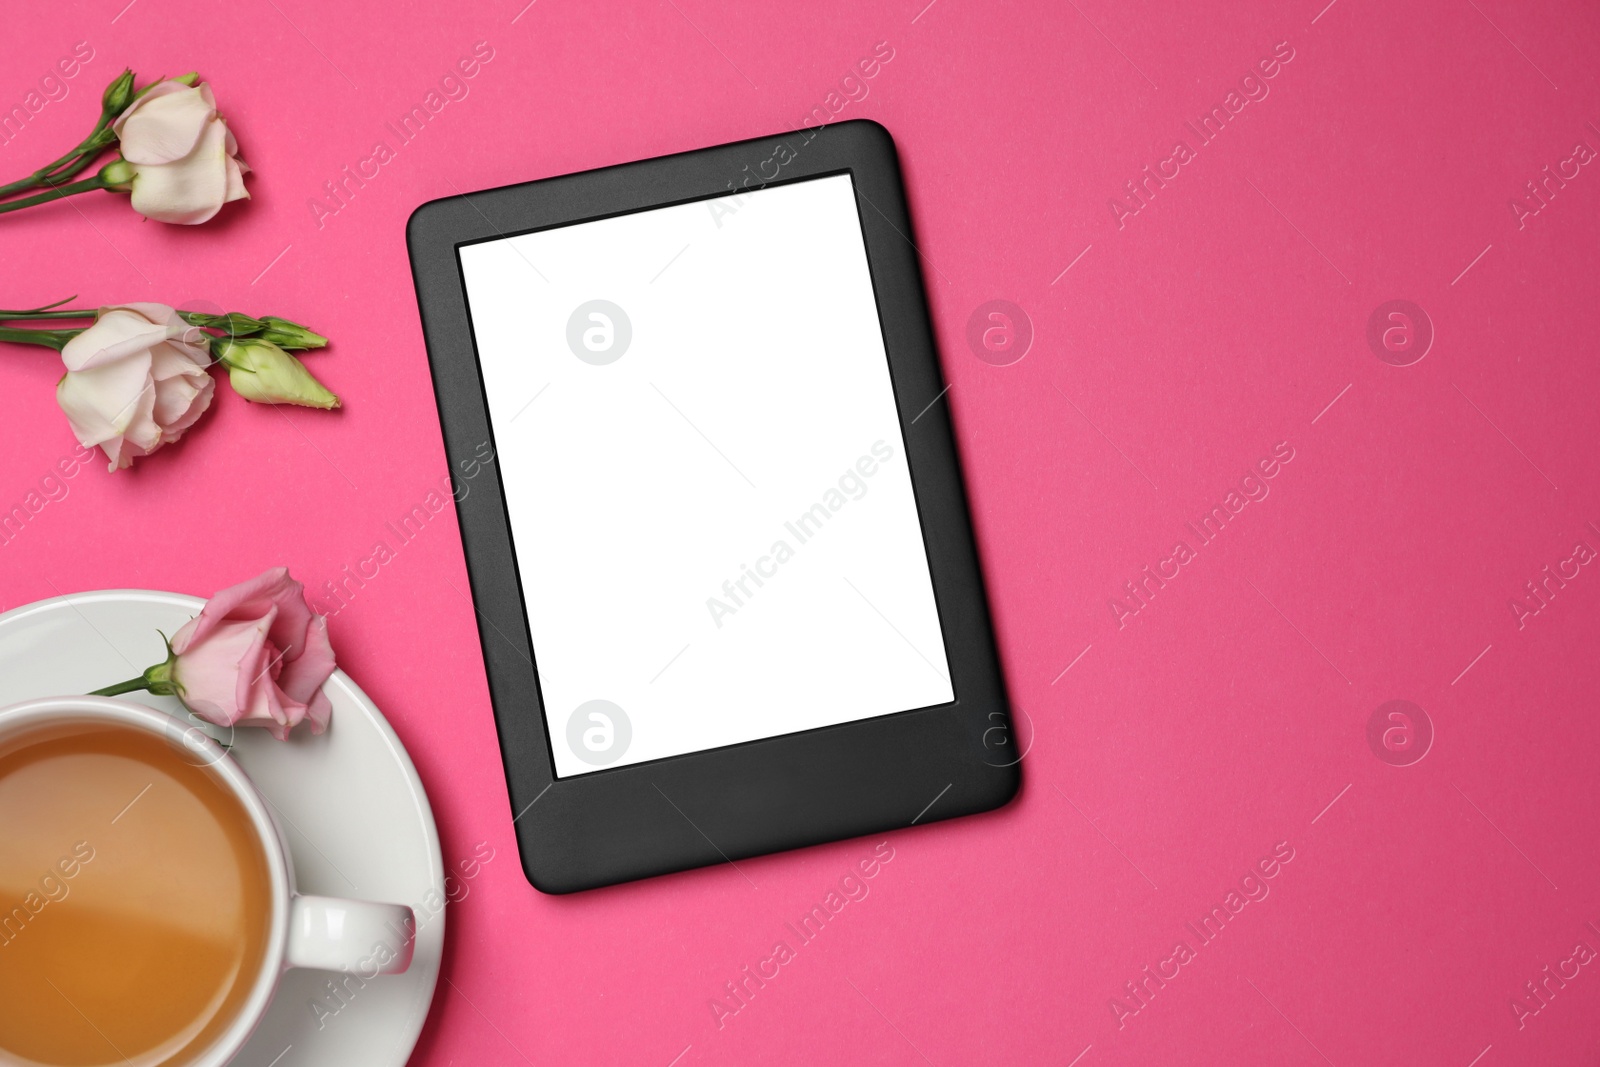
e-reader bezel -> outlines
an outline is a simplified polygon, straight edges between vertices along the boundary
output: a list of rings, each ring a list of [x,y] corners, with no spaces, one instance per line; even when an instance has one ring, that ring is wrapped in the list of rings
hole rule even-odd
[[[462,245],[841,173],[851,176],[955,697],[949,703],[562,778],[556,776],[498,462],[455,503],[523,868],[541,892],[564,893],[985,811],[1007,803],[1020,786],[1020,762],[973,535],[894,142],[878,123],[857,120],[430,201],[411,214],[407,239],[447,456],[470,457],[494,441],[458,250]]]

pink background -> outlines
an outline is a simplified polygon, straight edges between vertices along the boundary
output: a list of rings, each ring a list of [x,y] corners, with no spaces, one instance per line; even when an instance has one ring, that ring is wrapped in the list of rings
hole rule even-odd
[[[1600,171],[1587,165],[1521,226],[1508,202],[1581,141],[1600,149],[1593,6],[1351,0],[1190,4],[908,2],[727,6],[701,0],[461,5],[100,0],[16,6],[0,39],[0,106],[13,106],[80,40],[95,58],[0,151],[0,177],[17,177],[75,142],[91,123],[100,88],[127,63],[147,77],[201,68],[254,167],[250,200],[193,230],[143,222],[102,193],[5,219],[4,305],[152,300],[288,315],[336,339],[308,362],[348,403],[338,414],[253,407],[227,394],[183,443],[117,476],[89,468],[0,551],[4,607],[75,590],[136,586],[203,594],[281,562],[314,589],[360,560],[447,470],[403,244],[407,214],[426,199],[780,131],[799,123],[880,40],[895,54],[839,116],[881,120],[898,138],[1009,683],[1035,739],[1018,801],[990,815],[887,834],[895,857],[821,935],[720,1029],[708,1004],[877,842],[844,842],[731,866],[558,899],[539,895],[521,877],[457,531],[445,515],[405,548],[332,622],[340,660],[388,713],[428,783],[449,865],[487,840],[498,853],[451,912],[444,976],[414,1063],[1004,1063],[1539,1064],[1593,1062],[1600,1049],[1600,968],[1586,966],[1520,1027],[1511,1000],[1581,941],[1600,949],[1595,641],[1600,638],[1600,572],[1588,565],[1520,628],[1509,602],[1581,540],[1599,549],[1595,267]],[[47,350],[2,348],[0,505],[17,503],[74,443],[51,395],[60,368]],[[1108,602],[1284,440],[1295,459],[1122,628]],[[1109,1003],[1282,841],[1295,859],[1139,1012],[1118,1017]],[[495,52],[456,101],[320,224],[307,203],[356,163],[481,39]],[[1426,359],[1395,368],[1367,346],[1368,314],[1395,297],[1419,303],[1437,333]],[[1020,304],[1037,334],[1021,362],[992,367],[967,348],[967,318],[991,298]],[[1422,762],[1392,767],[1368,747],[1368,718],[1397,697],[1422,706],[1437,736]],[[1295,56],[1211,145],[1184,130],[1284,40]],[[1108,202],[1183,138],[1197,156],[1121,227]]]

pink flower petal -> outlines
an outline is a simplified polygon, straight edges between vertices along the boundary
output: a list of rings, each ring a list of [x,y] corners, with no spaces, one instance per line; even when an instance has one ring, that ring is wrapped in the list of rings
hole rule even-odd
[[[313,614],[305,601],[303,586],[280,567],[215,594],[196,617],[175,633],[171,644],[178,657],[177,677],[184,690],[184,701],[201,717],[226,725],[258,725],[282,740],[297,723],[310,719],[314,734],[326,730],[332,707],[320,689],[336,667],[324,617]]]
[[[279,653],[271,644],[269,638],[272,616],[272,612],[243,624],[249,626],[260,636],[236,663],[234,680],[235,706],[246,716],[261,709],[257,707],[258,692],[263,689],[275,689],[269,672]],[[205,654],[206,644],[187,653],[191,657]]]
[[[331,704],[321,688],[336,668],[335,658],[328,635],[327,621],[324,616],[314,615],[306,631],[304,649],[300,656],[286,664],[279,683],[287,696],[306,705],[313,733],[320,734],[325,730],[331,715]]]
[[[239,726],[256,726],[265,728],[276,740],[286,740],[292,727],[304,719],[306,710],[304,705],[285,700],[282,693],[269,683],[267,687],[254,696],[250,709],[232,725]]]
[[[173,650],[181,655],[193,644],[204,639],[214,627],[229,618],[258,619],[275,603],[277,591],[289,584],[299,586],[289,576],[287,568],[279,566],[266,571],[254,578],[219,591],[210,598],[197,617],[178,631],[172,641]]]
[[[278,591],[274,601],[278,614],[272,633],[272,640],[286,651],[285,663],[294,663],[304,654],[308,629],[315,617],[305,597],[303,583],[290,579]]]
[[[174,677],[182,689],[184,703],[201,718],[222,726],[233,725],[251,709],[249,686],[241,684],[242,678],[255,671],[264,660],[262,653],[266,643],[267,619],[242,622],[225,622],[210,629],[204,642],[187,642],[189,649],[178,656]],[[196,620],[192,620],[179,633],[192,629]]]
[[[332,709],[330,700],[323,691],[319,690],[313,697],[308,707],[307,717],[311,724],[311,730],[313,734],[322,734],[327,728],[331,719]]]

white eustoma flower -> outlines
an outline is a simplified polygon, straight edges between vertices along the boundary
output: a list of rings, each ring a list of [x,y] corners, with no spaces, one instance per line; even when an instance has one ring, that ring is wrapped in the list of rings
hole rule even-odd
[[[138,213],[157,221],[189,225],[200,224],[214,217],[224,203],[249,197],[242,179],[249,167],[237,158],[238,144],[219,113],[208,82],[193,87],[171,79],[145,89],[111,126],[120,143],[120,154],[131,170],[131,204]]]
[[[206,410],[212,401],[215,383],[207,369],[212,361],[205,341],[209,335],[187,323],[172,307],[151,303],[132,303],[102,308],[95,323],[67,342],[61,353],[67,372],[57,385],[57,400],[82,445],[102,447],[113,471],[128,467],[136,459],[178,439]]]

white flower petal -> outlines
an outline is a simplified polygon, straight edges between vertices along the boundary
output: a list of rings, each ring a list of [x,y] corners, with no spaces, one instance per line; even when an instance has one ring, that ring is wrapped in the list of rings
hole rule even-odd
[[[152,345],[150,351],[152,358],[151,375],[157,382],[180,375],[204,375],[204,369],[213,362],[206,348],[179,340],[171,340]]]
[[[220,120],[209,124],[192,152],[180,160],[157,165],[136,165],[131,197],[133,208],[142,215],[163,222],[192,225],[206,222],[215,215],[227,198],[228,172],[225,145],[226,130]]]
[[[123,310],[135,312],[153,323],[164,327],[167,340],[178,339],[192,343],[204,343],[206,335],[202,329],[191,325],[170,306],[152,302],[126,302],[101,308],[99,314],[103,316],[112,311]]]
[[[210,407],[216,384],[207,369],[211,362],[207,349],[178,338],[165,339],[183,321],[166,305],[138,304],[102,309],[100,319],[73,342],[89,339],[70,360],[63,354],[70,367],[57,386],[57,400],[82,444],[103,447],[114,471],[130,465],[133,460],[179,438]],[[69,369],[73,362],[81,363],[81,369]]]
[[[152,404],[154,391],[149,374],[150,360],[147,354],[144,358],[133,357],[103,366],[66,374],[57,385],[57,399],[80,441],[86,445],[99,444],[114,436],[120,436],[135,417],[144,395],[148,390]]]
[[[113,129],[119,138],[121,155],[131,163],[151,165],[171,163],[187,156],[193,151],[217,113],[208,88],[190,88],[171,81],[161,83],[142,96],[114,122]]]
[[[68,371],[77,371],[105,365],[145,351],[152,345],[164,341],[168,335],[165,324],[152,321],[138,310],[122,307],[103,309],[95,323],[67,342],[62,351],[62,360]],[[153,308],[163,305],[146,305]]]
[[[153,417],[162,428],[162,443],[170,443],[177,440],[188,427],[194,424],[210,405],[216,384],[209,374],[188,374],[156,381],[154,385],[155,396]]]
[[[248,168],[243,162],[236,159],[230,155],[227,159],[227,176],[225,202],[230,202],[241,199],[250,199],[249,194],[244,187],[243,174]]]

